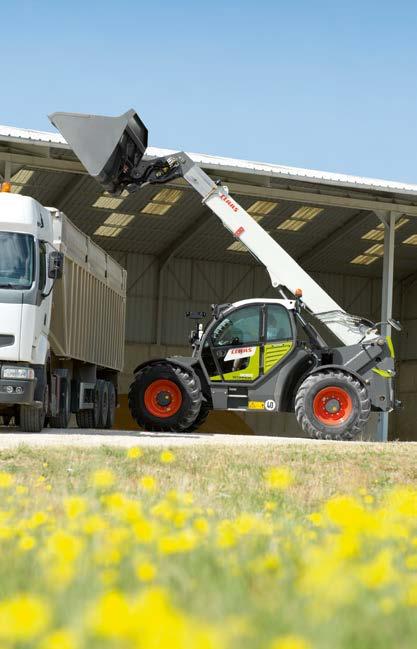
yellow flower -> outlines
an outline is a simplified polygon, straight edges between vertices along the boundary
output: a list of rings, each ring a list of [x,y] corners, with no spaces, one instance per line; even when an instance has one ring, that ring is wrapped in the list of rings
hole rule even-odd
[[[209,524],[207,520],[201,517],[197,518],[193,521],[193,527],[195,531],[203,535],[206,535],[209,531]]]
[[[0,472],[0,488],[2,489],[6,489],[10,487],[14,484],[15,480],[14,476],[6,472]]]
[[[23,485],[17,485],[16,488],[16,495],[27,495],[29,491],[28,487]]]
[[[271,512],[276,511],[277,507],[277,503],[273,501],[265,501],[264,504],[264,510],[267,512]]]
[[[83,497],[72,496],[74,497],[69,497],[64,500],[64,506],[66,514],[70,519],[75,519],[86,511],[87,507],[87,502]]]
[[[148,475],[144,476],[140,479],[140,486],[141,486],[143,490],[151,492],[155,491],[157,487],[157,483],[154,477]]]
[[[72,562],[76,560],[81,552],[83,544],[79,538],[63,530],[58,530],[49,537],[47,544],[47,550],[57,558],[65,562]]]
[[[399,577],[393,566],[393,553],[389,550],[386,549],[379,552],[371,562],[361,567],[359,571],[359,575],[362,582],[370,589],[378,589],[394,581]]]
[[[91,476],[91,484],[95,487],[100,489],[101,488],[105,489],[111,487],[115,484],[116,480],[115,476],[113,472],[107,469],[100,469],[93,472]]]
[[[269,469],[265,473],[265,481],[267,486],[272,489],[280,490],[284,491],[293,484],[294,478],[290,470],[286,467],[274,467]]]
[[[139,580],[143,582],[150,582],[154,580],[156,575],[156,569],[154,565],[150,562],[145,561],[140,563],[136,567],[136,575]]]
[[[0,639],[9,640],[14,643],[21,641],[26,641],[39,635],[44,631],[47,626],[50,617],[48,608],[45,602],[39,598],[34,596],[21,594],[0,602]]]
[[[60,629],[54,631],[45,637],[41,643],[39,649],[77,649],[77,643],[73,633],[69,630],[65,629]]]
[[[197,544],[197,537],[195,533],[190,530],[185,530],[176,534],[164,536],[159,539],[158,546],[159,551],[163,554],[171,554],[188,552],[194,549]]]
[[[160,457],[160,461],[163,463],[171,463],[175,461],[175,456],[172,452],[168,450],[165,450],[161,452]]]
[[[271,644],[269,649],[310,649],[311,645],[303,638],[299,636],[293,635],[288,635],[275,639]]]
[[[34,537],[28,535],[22,536],[19,542],[19,548],[24,551],[28,551],[32,549],[36,545],[36,541]]]
[[[142,449],[138,447],[132,447],[128,449],[127,454],[127,458],[132,459],[137,459],[141,457],[142,457],[143,453]]]

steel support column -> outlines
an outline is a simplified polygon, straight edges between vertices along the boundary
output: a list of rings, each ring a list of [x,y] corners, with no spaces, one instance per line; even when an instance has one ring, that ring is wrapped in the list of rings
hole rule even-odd
[[[385,322],[392,317],[394,269],[395,235],[395,223],[400,214],[395,212],[389,212],[384,215],[378,214],[385,226],[384,231],[384,246],[381,307],[381,322]],[[388,441],[389,425],[389,413],[380,413],[378,422],[377,433],[377,440],[384,442]],[[381,329],[382,336],[391,336],[391,326],[387,324],[382,324]]]

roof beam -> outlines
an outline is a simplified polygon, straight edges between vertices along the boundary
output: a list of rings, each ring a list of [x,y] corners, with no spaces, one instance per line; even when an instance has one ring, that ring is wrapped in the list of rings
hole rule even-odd
[[[62,160],[64,159],[47,158],[25,154],[20,154],[4,152],[0,151],[0,161],[9,162],[12,164],[34,167],[47,170],[68,172],[80,174],[88,174],[79,161]]]
[[[358,220],[361,214],[360,210],[348,221],[326,236],[326,239],[319,242],[298,258],[297,262],[306,267],[318,259],[322,257],[327,250],[334,247],[339,242],[347,237],[357,229],[358,225]]]
[[[413,216],[417,216],[417,205],[412,205],[385,200],[374,200],[362,198],[354,198],[337,195],[319,193],[318,191],[304,191],[276,188],[260,187],[236,183],[232,183],[228,185],[229,189],[232,193],[248,196],[277,199],[324,206],[329,207],[341,207],[358,210],[376,211],[385,210],[399,212]]]

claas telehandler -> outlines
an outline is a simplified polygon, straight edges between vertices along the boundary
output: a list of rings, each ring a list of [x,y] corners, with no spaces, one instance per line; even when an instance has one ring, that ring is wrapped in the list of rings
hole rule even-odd
[[[118,117],[109,117],[59,112],[50,116],[86,169],[108,193],[119,194],[123,191],[134,192],[149,184],[159,185],[182,178],[201,196],[202,202],[218,217],[229,232],[247,248],[266,269],[277,292],[277,299],[254,298],[232,303],[213,305],[211,321],[204,327],[200,322],[192,336],[192,354],[188,357],[157,358],[138,365],[129,393],[129,405],[132,416],[140,426],[151,431],[186,432],[195,430],[202,424],[211,410],[274,412],[295,412],[299,424],[306,435],[315,438],[348,440],[360,437],[371,411],[388,412],[395,408],[394,385],[394,349],[390,338],[380,334],[380,324],[345,312],[313,279],[239,204],[220,181],[214,181],[184,151],[155,159],[145,155],[148,143],[148,130],[133,109]],[[390,321],[390,325],[400,329],[399,323]]]

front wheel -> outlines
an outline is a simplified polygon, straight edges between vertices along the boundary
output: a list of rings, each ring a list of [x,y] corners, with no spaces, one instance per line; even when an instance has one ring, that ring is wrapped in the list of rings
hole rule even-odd
[[[370,401],[366,388],[356,378],[351,375],[336,371],[329,371],[311,375],[306,378],[299,388],[295,400],[295,413],[299,424],[305,433],[310,437],[318,439],[351,440],[360,436],[369,417],[371,408]]]
[[[143,429],[151,431],[184,432],[190,428],[200,413],[202,398],[199,378],[191,368],[184,369],[166,362],[145,366],[137,373],[129,391],[129,408],[133,418]]]

